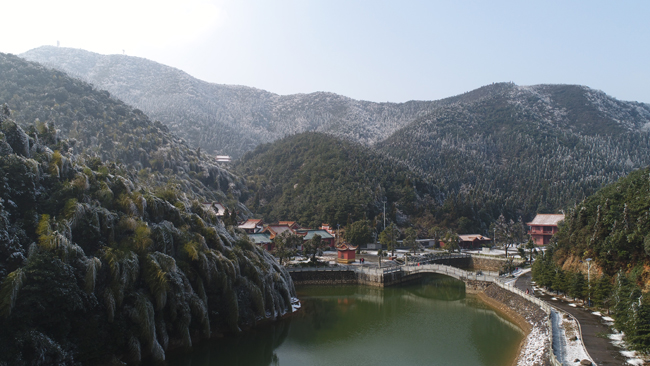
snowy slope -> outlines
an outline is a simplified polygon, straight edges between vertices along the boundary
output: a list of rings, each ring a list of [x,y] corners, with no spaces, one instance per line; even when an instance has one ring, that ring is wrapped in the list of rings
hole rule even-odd
[[[236,157],[262,143],[274,141],[284,136],[307,131],[321,131],[344,137],[370,145],[387,137],[396,130],[430,110],[435,102],[379,103],[359,101],[336,94],[321,92],[283,96],[250,87],[214,84],[199,80],[180,70],[141,58],[119,55],[102,55],[82,50],[44,46],[24,53],[21,57],[53,67],[85,80],[142,110],[152,118],[157,119],[168,125],[171,130],[195,146],[201,146],[205,151],[231,154]]]

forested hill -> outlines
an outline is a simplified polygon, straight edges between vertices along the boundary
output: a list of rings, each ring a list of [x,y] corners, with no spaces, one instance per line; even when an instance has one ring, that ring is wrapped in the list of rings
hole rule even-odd
[[[429,209],[441,206],[442,196],[435,185],[403,164],[360,144],[344,140],[322,133],[304,133],[285,138],[270,144],[265,144],[248,153],[237,163],[235,170],[249,181],[249,190],[256,193],[246,202],[250,209],[263,215],[266,221],[294,220],[303,225],[317,227],[324,223],[345,225],[350,222],[366,218],[370,220],[376,219],[382,222],[383,200],[387,199],[386,213],[389,221],[405,224],[410,217],[422,215]]]
[[[225,153],[237,157],[261,143],[274,141],[284,136],[306,131],[320,131],[346,137],[367,144],[372,144],[387,137],[394,131],[431,109],[436,102],[377,103],[354,100],[337,94],[321,92],[283,96],[250,87],[213,84],[196,79],[180,70],[141,58],[121,55],[102,55],[82,50],[45,46],[25,52],[21,57],[53,67],[90,82],[99,88],[107,91],[168,125],[170,129],[195,147],[200,147],[209,152]]]
[[[233,230],[202,205],[203,194],[230,198],[238,181],[227,181],[231,174],[202,160],[202,154],[190,149],[141,113],[80,81],[14,56],[0,54],[0,97],[8,102],[0,108],[0,365],[89,365],[163,363],[170,348],[190,347],[195,340],[254,326],[259,320],[274,319],[292,310],[291,301],[296,292],[288,272],[267,252]]]
[[[376,103],[357,101],[331,93],[319,93],[282,96],[247,87],[211,84],[197,80],[181,71],[143,59],[120,55],[104,56],[80,50],[41,46],[22,55],[80,76],[107,90],[166,123],[189,143],[209,151],[225,152],[237,157],[261,144],[303,131],[320,131],[373,147],[406,163],[410,168],[423,172],[445,193],[444,214],[434,220],[467,232],[486,232],[491,222],[503,212],[507,218],[529,220],[536,212],[555,212],[569,206],[633,170],[650,163],[648,130],[650,126],[650,106],[642,103],[620,101],[584,86],[566,85],[519,86],[509,83],[492,84],[454,97],[432,102]],[[232,196],[238,196],[241,189],[237,188]]]
[[[538,285],[584,300],[592,300],[594,305],[612,314],[615,328],[624,335],[624,340],[634,349],[647,354],[650,350],[650,298],[647,293],[650,288],[650,169],[646,167],[635,171],[616,182],[607,186],[569,210],[559,232],[554,236],[556,243],[549,246],[544,254],[536,258],[532,270],[533,278]]]
[[[650,168],[646,167],[633,172],[615,183],[608,185],[575,207],[568,210],[566,220],[556,236],[557,240],[555,258],[560,266],[566,264],[566,270],[577,265],[577,260],[592,257],[598,271],[613,277],[618,271],[628,272],[635,267],[642,274],[644,282],[650,282],[650,273],[647,268],[650,263]]]
[[[378,149],[400,159],[432,176],[441,189],[448,193],[459,216],[469,218],[472,226],[482,231],[502,212],[513,218],[521,216],[526,220],[538,212],[555,212],[578,202],[604,185],[613,182],[635,169],[650,164],[650,141],[647,130],[650,125],[650,106],[646,104],[618,101],[602,93],[585,87],[568,85],[543,85],[531,87],[522,87],[511,84],[496,84],[482,88],[443,106],[394,133],[391,137],[377,145]]]
[[[74,155],[82,153],[97,157],[105,161],[122,162],[140,171],[140,178],[150,185],[174,185],[182,191],[195,193],[208,199],[224,201],[228,200],[233,206],[245,187],[239,179],[212,161],[209,156],[196,149],[191,149],[159,122],[153,122],[142,112],[111,97],[108,92],[97,90],[87,83],[70,77],[63,73],[12,55],[0,54],[0,103],[6,103],[11,111],[13,119],[25,130],[34,130],[45,143],[54,143],[61,138],[65,140],[61,149]]]
[[[180,346],[191,347],[192,340],[251,326],[261,319],[272,319],[291,310],[290,299],[295,294],[290,276],[269,253],[229,230],[197,201],[178,191],[158,191],[138,182],[137,173],[122,165],[77,157],[58,150],[66,141],[48,145],[37,141],[35,132],[28,136],[8,117],[5,109],[0,119],[0,365],[89,365],[122,362],[138,365],[143,358],[164,361],[167,350]],[[25,149],[24,140],[30,141],[31,148]]]

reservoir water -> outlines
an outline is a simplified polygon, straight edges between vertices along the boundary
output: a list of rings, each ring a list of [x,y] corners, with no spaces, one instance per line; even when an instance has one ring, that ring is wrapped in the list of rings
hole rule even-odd
[[[296,288],[303,307],[299,312],[281,321],[265,325],[239,335],[210,340],[196,345],[190,353],[171,354],[167,364],[174,366],[206,366],[211,365],[256,366],[276,365],[287,366],[378,365],[505,366],[512,364],[524,335],[518,327],[502,318],[474,296],[465,294],[464,283],[445,276],[431,275],[407,286],[384,288],[361,286],[313,286]]]

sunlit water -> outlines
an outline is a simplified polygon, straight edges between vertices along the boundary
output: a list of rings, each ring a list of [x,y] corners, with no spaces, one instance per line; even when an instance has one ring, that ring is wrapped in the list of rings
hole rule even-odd
[[[408,286],[382,289],[364,286],[320,286],[298,287],[298,294],[303,306],[299,313],[279,322],[263,326],[238,336],[232,336],[197,344],[191,353],[170,355],[168,364],[174,366],[236,365],[245,366],[279,365],[283,366],[368,365],[428,365],[509,366],[515,358],[519,344],[523,338],[523,332],[488,308],[474,296],[465,296],[464,283],[448,277],[433,275]]]

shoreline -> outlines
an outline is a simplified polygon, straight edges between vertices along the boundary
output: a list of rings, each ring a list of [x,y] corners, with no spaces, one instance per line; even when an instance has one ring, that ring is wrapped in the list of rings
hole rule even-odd
[[[509,365],[514,366],[520,365],[523,353],[529,341],[529,337],[535,326],[528,320],[518,312],[506,304],[489,296],[484,290],[480,291],[473,291],[466,288],[466,295],[476,297],[499,316],[512,323],[521,330],[524,336],[517,348],[514,359]],[[307,286],[331,286],[330,284],[320,283],[305,283],[296,285],[296,287]],[[505,291],[510,295],[520,298],[523,301],[529,301],[514,293],[498,288],[501,291]],[[375,286],[364,283],[358,282],[350,285],[373,287]]]
[[[484,292],[479,292],[481,293],[474,294],[478,297],[484,302],[490,306],[494,311],[498,313],[505,318],[515,324],[527,335],[532,331],[532,327],[528,321],[519,314],[513,310],[508,308],[506,305],[494,299],[487,296]]]
[[[500,315],[504,316],[512,320],[526,335],[520,345],[518,354],[512,365],[526,366],[541,365],[547,365],[551,360],[552,344],[551,346],[549,337],[552,331],[548,322],[548,315],[544,309],[518,294],[495,284],[493,284],[488,287],[478,296],[484,301],[496,309]]]
[[[529,336],[532,330],[532,326],[522,316],[511,309],[507,308],[506,305],[496,300],[489,297],[483,292],[480,292],[475,294],[480,300],[490,307],[493,311],[511,322],[521,329],[524,334],[523,338],[519,344],[517,349],[516,356],[510,364],[510,366],[517,366],[522,352]]]

